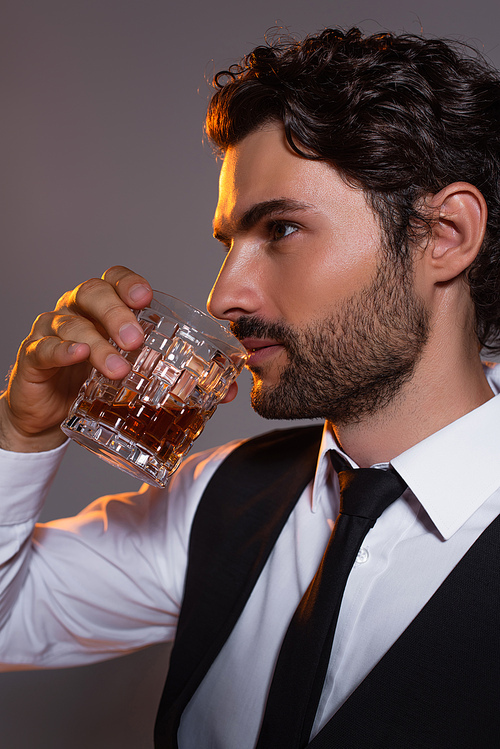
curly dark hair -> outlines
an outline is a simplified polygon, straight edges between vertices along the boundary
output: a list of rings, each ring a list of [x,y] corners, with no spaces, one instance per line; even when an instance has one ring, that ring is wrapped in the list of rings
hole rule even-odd
[[[214,76],[215,92],[209,104],[205,129],[210,139],[222,151],[242,140],[248,134],[268,121],[282,120],[289,145],[303,157],[324,160],[337,168],[349,184],[361,186],[380,219],[390,253],[404,264],[410,262],[412,242],[427,234],[431,224],[422,211],[422,198],[456,181],[467,181],[482,191],[488,206],[487,232],[481,250],[466,274],[475,308],[477,337],[483,346],[500,353],[500,80],[497,72],[478,54],[464,45],[443,40],[385,33],[364,37],[356,27],[347,32],[332,28],[301,40],[278,40],[256,48],[240,62]]]

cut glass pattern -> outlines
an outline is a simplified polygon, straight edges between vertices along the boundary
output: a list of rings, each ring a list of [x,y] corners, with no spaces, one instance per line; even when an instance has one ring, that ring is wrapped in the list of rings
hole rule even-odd
[[[163,486],[215,410],[217,404],[241,370],[246,359],[245,351],[237,342],[225,341],[227,354],[220,350],[224,347],[213,335],[206,335],[187,325],[175,311],[171,313],[153,299],[152,307],[135,313],[145,334],[144,345],[136,351],[126,352],[115,346],[133,368],[121,382],[109,380],[94,370],[81,389],[72,412],[62,425],[64,432],[121,469],[151,484]]]

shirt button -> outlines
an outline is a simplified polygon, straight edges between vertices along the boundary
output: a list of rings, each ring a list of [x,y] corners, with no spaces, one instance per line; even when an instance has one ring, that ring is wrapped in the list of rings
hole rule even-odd
[[[355,563],[358,564],[363,564],[367,561],[369,557],[369,553],[367,549],[363,546],[359,551],[356,558]]]

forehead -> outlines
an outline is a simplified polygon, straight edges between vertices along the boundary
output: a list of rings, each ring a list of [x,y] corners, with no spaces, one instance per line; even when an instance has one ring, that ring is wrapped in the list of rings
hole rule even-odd
[[[213,223],[218,226],[235,219],[253,206],[263,202],[286,198],[307,203],[319,210],[335,210],[336,206],[356,208],[367,208],[363,190],[348,186],[335,168],[324,162],[307,159],[295,153],[287,143],[283,125],[272,123],[248,135],[239,143],[227,150],[221,170],[219,184],[219,199]]]

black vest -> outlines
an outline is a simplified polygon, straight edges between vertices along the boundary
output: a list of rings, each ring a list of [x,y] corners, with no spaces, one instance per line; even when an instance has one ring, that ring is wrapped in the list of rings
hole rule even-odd
[[[500,746],[500,561],[500,517],[484,532],[398,640],[309,745],[310,749],[487,749]],[[191,533],[185,592],[166,684],[159,707],[155,731],[155,749],[176,749],[178,725],[183,711],[233,629],[281,531],[302,492],[314,475],[322,427],[308,427],[270,433],[245,443],[230,454],[209,483],[198,508]]]

